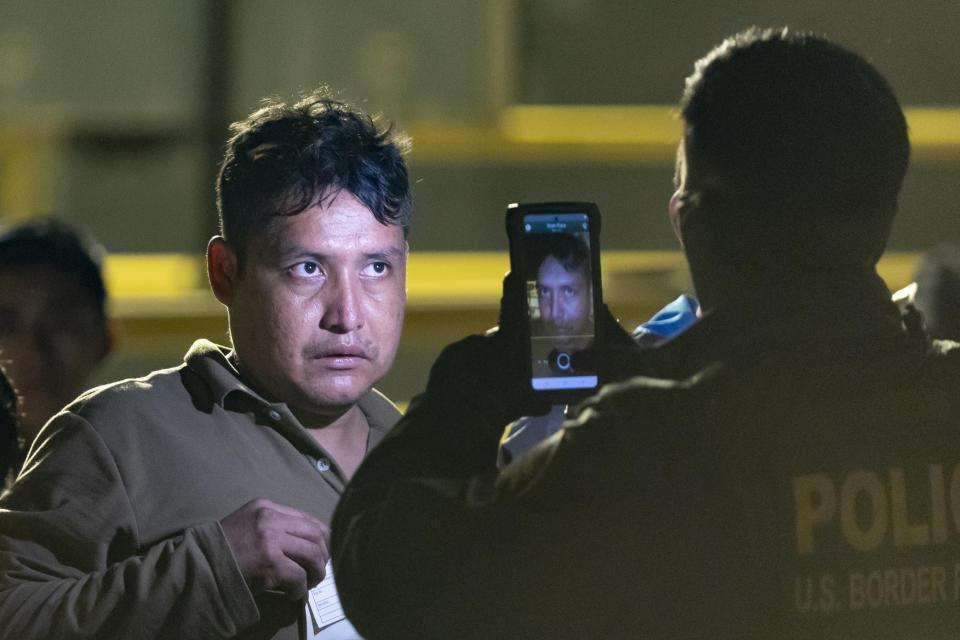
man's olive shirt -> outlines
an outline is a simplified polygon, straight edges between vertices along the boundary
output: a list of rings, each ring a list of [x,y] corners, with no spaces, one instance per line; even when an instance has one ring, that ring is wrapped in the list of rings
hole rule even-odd
[[[225,349],[200,340],[187,352],[184,365],[95,389],[77,399],[46,426],[33,447],[20,477],[0,502],[0,638],[114,638],[123,640],[158,638],[297,638],[304,604],[269,595],[251,597],[218,521],[254,498],[263,498],[304,511],[327,523],[346,483],[344,474],[283,403],[269,403],[242,382]],[[359,401],[370,426],[367,450],[375,446],[400,415],[395,406],[374,390]]]

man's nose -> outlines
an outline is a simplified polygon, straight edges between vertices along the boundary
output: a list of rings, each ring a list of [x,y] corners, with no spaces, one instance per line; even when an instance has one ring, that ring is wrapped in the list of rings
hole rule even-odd
[[[324,307],[320,324],[321,328],[334,333],[346,333],[361,328],[364,323],[360,304],[361,284],[355,279],[345,275],[341,275],[337,277],[328,279],[325,287],[323,303]]]
[[[563,316],[563,306],[557,298],[554,298],[550,304],[550,315],[554,321],[562,320]]]

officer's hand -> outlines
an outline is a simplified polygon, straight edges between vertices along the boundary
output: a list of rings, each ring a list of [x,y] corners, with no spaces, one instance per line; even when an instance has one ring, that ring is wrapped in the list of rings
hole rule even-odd
[[[426,395],[445,399],[456,408],[470,413],[469,419],[478,418],[499,435],[507,424],[524,415],[540,415],[549,411],[549,403],[540,408],[529,390],[529,381],[524,378],[517,359],[524,353],[498,333],[492,333],[485,336],[470,336],[445,348],[435,363],[431,372]]]
[[[636,374],[642,371],[641,354],[642,350],[627,331],[622,327],[604,303],[598,322],[599,334],[601,338],[590,351],[574,353],[573,364],[574,368],[599,370],[601,374],[601,385],[613,381],[618,381]]]
[[[301,511],[258,498],[246,504],[220,521],[231,550],[247,584],[253,594],[258,595],[268,590],[279,591],[292,600],[303,598],[307,591],[323,579],[329,554],[330,531],[326,524]]]
[[[471,414],[476,413],[498,434],[510,422],[524,415],[542,415],[550,410],[549,403],[538,403],[532,396],[529,380],[525,378],[526,347],[523,342],[524,324],[528,322],[522,302],[523,283],[509,272],[504,279],[498,327],[488,330],[484,336],[473,335],[447,346],[442,352],[433,366],[427,388],[427,395],[452,399]]]

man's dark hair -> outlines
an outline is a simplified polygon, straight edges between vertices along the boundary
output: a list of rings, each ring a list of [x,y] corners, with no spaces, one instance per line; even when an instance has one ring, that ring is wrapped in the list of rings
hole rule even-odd
[[[391,127],[381,128],[372,117],[342,102],[330,98],[326,89],[320,89],[291,106],[276,100],[267,100],[262,107],[244,120],[233,124],[217,182],[217,202],[221,234],[234,248],[242,265],[246,242],[251,233],[264,229],[274,216],[294,215],[335,196],[342,188],[357,197],[382,224],[398,224],[407,234],[412,213],[412,199],[403,155],[409,147],[409,139]]]
[[[106,292],[101,270],[102,249],[73,228],[62,222],[54,219],[43,219],[22,224],[11,228],[0,234],[0,270],[18,268],[49,268],[62,273],[72,281],[101,315],[105,315]]]
[[[23,462],[23,451],[20,444],[17,425],[18,405],[17,396],[4,371],[0,366],[0,491],[4,488],[5,482],[18,472]]]
[[[554,257],[567,272],[585,271],[589,279],[590,267],[590,255],[587,243],[579,236],[569,233],[558,233],[556,234],[531,234],[527,236],[527,251],[531,259],[531,263],[539,267],[547,257]]]
[[[756,210],[759,224],[779,225],[787,233],[804,233],[803,225],[820,226],[808,239],[843,237],[843,246],[837,249],[859,261],[879,259],[888,237],[899,190],[908,165],[909,149],[906,121],[896,97],[880,73],[862,57],[820,37],[778,29],[750,29],[728,39],[696,63],[680,103],[689,143],[697,157],[730,187],[731,208]]]

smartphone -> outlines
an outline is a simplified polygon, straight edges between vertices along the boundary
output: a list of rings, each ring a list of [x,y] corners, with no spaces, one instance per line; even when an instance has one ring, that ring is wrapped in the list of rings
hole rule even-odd
[[[510,247],[511,271],[523,281],[520,305],[526,313],[524,366],[525,376],[533,392],[556,403],[566,403],[593,392],[598,387],[600,376],[598,359],[592,356],[599,337],[602,297],[599,241],[600,215],[596,204],[588,202],[543,202],[507,205],[506,224]]]

